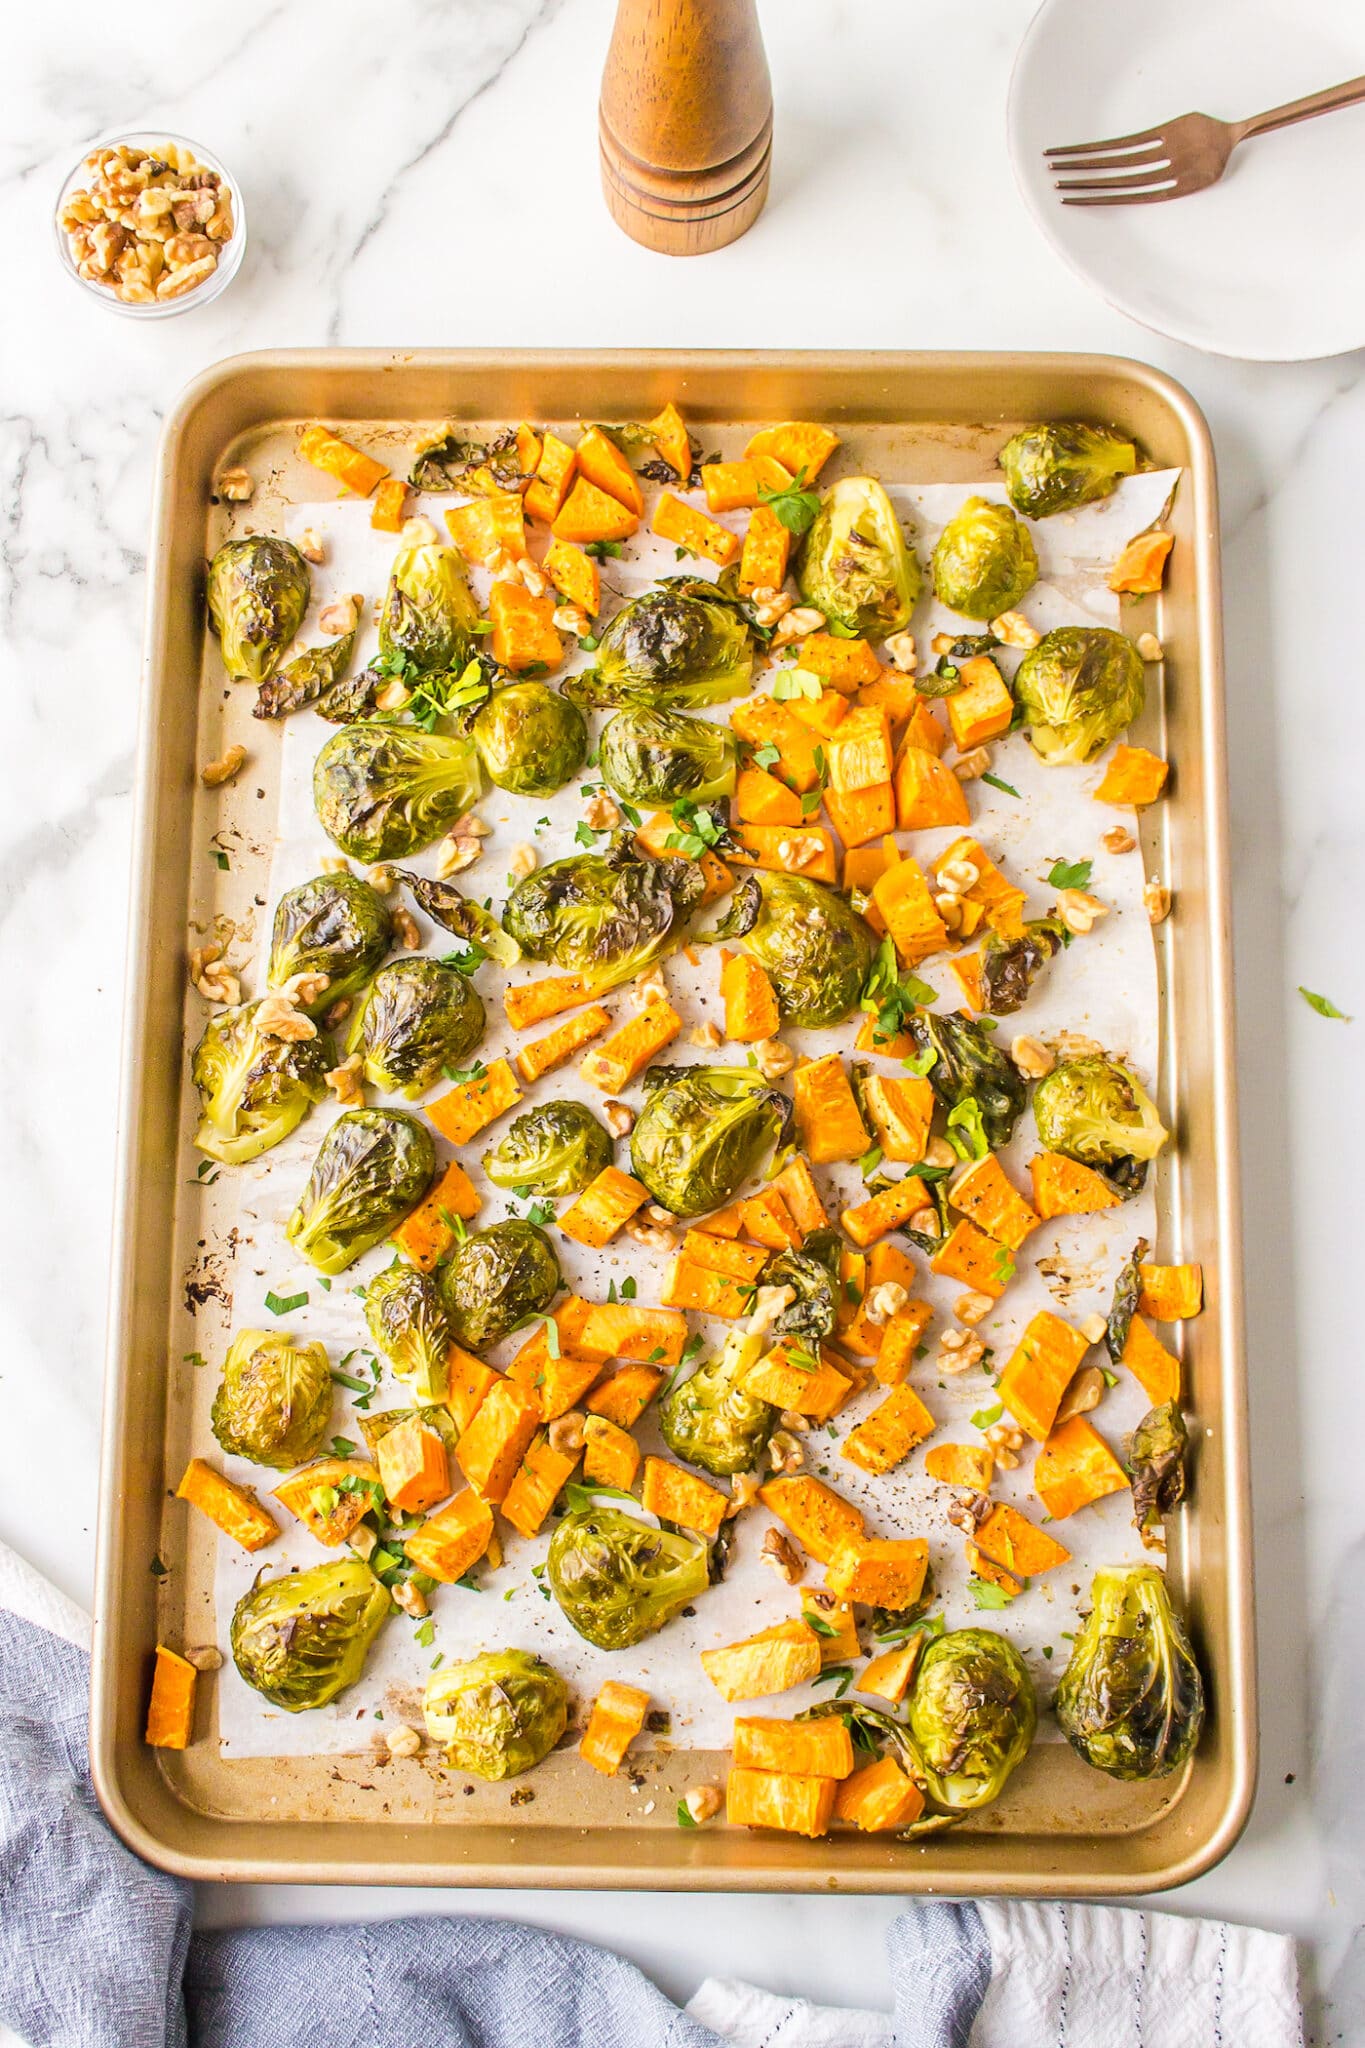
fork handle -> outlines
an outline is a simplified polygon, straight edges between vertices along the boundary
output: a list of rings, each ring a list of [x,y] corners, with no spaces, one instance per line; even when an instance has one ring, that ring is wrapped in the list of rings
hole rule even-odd
[[[1234,144],[1249,137],[1294,124],[1365,100],[1365,77],[1358,77],[1233,124]]]

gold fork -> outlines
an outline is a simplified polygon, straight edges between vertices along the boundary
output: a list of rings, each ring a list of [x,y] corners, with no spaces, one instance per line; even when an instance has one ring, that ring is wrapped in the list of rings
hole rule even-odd
[[[1248,138],[1365,101],[1365,77],[1359,77],[1242,121],[1227,122],[1199,113],[1189,113],[1160,127],[1127,136],[1048,149],[1045,153],[1052,171],[1088,173],[1085,177],[1058,177],[1055,182],[1066,206],[1101,206],[1158,203],[1200,191],[1220,181],[1235,147]]]

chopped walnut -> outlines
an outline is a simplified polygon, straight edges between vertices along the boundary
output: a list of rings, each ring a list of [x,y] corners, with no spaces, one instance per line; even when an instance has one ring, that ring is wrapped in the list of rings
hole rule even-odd
[[[763,1336],[776,1319],[796,1298],[795,1289],[789,1285],[776,1286],[760,1285],[755,1295],[753,1308],[746,1326],[746,1334],[753,1336]]]
[[[609,1128],[615,1137],[622,1138],[628,1135],[633,1129],[635,1121],[635,1112],[625,1103],[617,1099],[608,1099],[604,1104],[604,1113]]]
[[[1096,923],[1109,914],[1109,907],[1092,895],[1078,889],[1060,889],[1057,896],[1057,914],[1068,930],[1078,936],[1088,934]]]
[[[549,1448],[558,1455],[575,1454],[583,1450],[585,1441],[583,1415],[577,1411],[571,1411],[553,1420],[548,1426],[547,1437]]]
[[[1064,1392],[1053,1422],[1054,1429],[1076,1416],[1090,1412],[1098,1406],[1104,1392],[1105,1384],[1102,1371],[1098,1366],[1086,1365],[1078,1370]]]
[[[909,1298],[907,1289],[899,1282],[887,1280],[868,1290],[862,1305],[864,1317],[869,1322],[880,1327],[904,1309]]]
[[[952,1168],[957,1162],[957,1155],[944,1137],[935,1136],[929,1140],[925,1150],[923,1165],[934,1168]]]
[[[992,1296],[973,1289],[959,1297],[954,1305],[954,1311],[960,1322],[971,1327],[978,1326],[991,1311],[994,1305]]]
[[[349,874],[353,872],[350,862],[345,856],[335,853],[322,855],[319,862],[319,871],[324,874],[331,873],[340,873]]]
[[[1040,643],[1041,634],[1019,611],[1012,610],[1001,614],[990,622],[990,632],[1004,645],[1025,650],[1032,649]]]
[[[1107,1321],[1103,1315],[1095,1313],[1085,1317],[1077,1326],[1080,1334],[1084,1336],[1089,1344],[1094,1345],[1100,1343],[1106,1335]]]
[[[296,1005],[311,1010],[330,985],[330,978],[327,974],[316,971],[302,971],[288,978],[280,987],[277,993]]]
[[[906,629],[889,636],[885,643],[886,650],[897,671],[909,675],[914,675],[917,665],[917,649],[914,635]]]
[[[392,894],[398,886],[398,874],[391,864],[377,864],[369,868],[366,875],[367,884],[375,893],[386,897]]]
[[[779,1038],[774,1037],[758,1041],[752,1048],[756,1065],[766,1080],[774,1080],[792,1071],[797,1062],[797,1054]]]
[[[411,1758],[420,1754],[423,1747],[423,1737],[417,1729],[407,1724],[401,1724],[385,1730],[385,1740],[389,1754],[394,1757]],[[394,1596],[401,1603],[401,1591],[396,1591]]]
[[[365,1100],[361,1079],[364,1058],[358,1053],[352,1053],[339,1066],[326,1072],[324,1079],[341,1107],[363,1105]]]
[[[969,1536],[973,1536],[990,1511],[991,1505],[989,1494],[975,1492],[962,1498],[956,1498],[946,1509],[946,1516],[951,1523]]]
[[[402,907],[395,907],[391,913],[392,929],[401,949],[407,951],[417,951],[422,943],[419,929],[415,919],[407,909]]]
[[[1040,1079],[1050,1072],[1056,1063],[1053,1053],[1037,1038],[1027,1034],[1017,1034],[1010,1044],[1010,1057],[1019,1072],[1027,1079]]]
[[[756,1472],[737,1474],[732,1482],[729,1501],[725,1511],[725,1519],[733,1519],[756,1501],[762,1481]]]
[[[671,1253],[676,1247],[676,1233],[671,1229],[653,1225],[637,1217],[630,1220],[625,1226],[626,1234],[643,1247],[661,1253]]]
[[[243,467],[237,465],[222,472],[216,481],[215,492],[221,500],[231,503],[248,503],[254,495],[255,485],[250,473]]]
[[[825,615],[813,607],[798,605],[786,610],[776,623],[773,635],[773,645],[777,646],[822,631],[826,622]]]
[[[318,616],[318,630],[325,635],[340,638],[355,630],[363,603],[363,596],[355,594],[334,601],[323,607]]]
[[[211,1645],[187,1650],[184,1654],[187,1661],[200,1671],[209,1672],[220,1669],[224,1661],[221,1651],[215,1646]]]
[[[1143,901],[1151,924],[1156,925],[1164,921],[1169,916],[1172,906],[1172,891],[1158,880],[1154,879],[1146,883],[1143,893]]]
[[[774,1474],[783,1475],[798,1471],[805,1462],[805,1451],[791,1431],[778,1429],[771,1438],[768,1447],[768,1459]]]
[[[709,1784],[692,1788],[684,1797],[684,1804],[694,1825],[701,1826],[707,1824],[719,1814],[723,1802],[721,1790],[715,1785]]]
[[[229,747],[220,758],[204,765],[200,772],[201,783],[208,788],[223,786],[233,781],[246,763],[247,756],[245,747],[238,743]]]
[[[579,639],[591,637],[591,622],[587,614],[580,605],[570,602],[563,602],[556,606],[552,614],[552,622],[557,630]]]
[[[723,1042],[723,1035],[715,1023],[709,1020],[689,1031],[689,1043],[701,1049],[717,1050]]]
[[[513,848],[509,859],[508,872],[519,879],[524,878],[534,872],[538,865],[538,855],[535,848],[527,842],[520,842]]]
[[[327,1029],[333,1029],[348,1018],[353,1008],[352,998],[348,997],[341,997],[328,1008],[324,1017],[324,1023]]]
[[[299,551],[310,564],[320,565],[326,561],[326,547],[322,537],[315,528],[307,527],[301,533],[298,542]]]
[[[977,747],[962,754],[953,764],[952,773],[962,782],[978,779],[986,773],[990,766],[991,757],[988,749],[984,747]]]
[[[756,622],[763,628],[774,627],[793,608],[794,600],[790,594],[773,586],[756,586],[750,596]]]
[[[760,1561],[774,1571],[785,1584],[794,1585],[800,1581],[805,1569],[804,1561],[789,1537],[773,1526],[766,1532],[760,1551]]]
[[[800,839],[785,836],[778,841],[776,851],[779,864],[788,871],[798,871],[814,864],[822,858],[823,850],[819,839],[813,836],[807,836]]]
[[[483,850],[480,837],[453,832],[441,840],[436,852],[435,871],[437,879],[445,879],[470,867],[480,859]]]
[[[934,904],[947,931],[951,934],[959,930],[963,922],[962,903],[960,896],[950,892],[941,892],[934,896]]]
[[[374,701],[377,708],[385,712],[402,710],[409,702],[413,694],[402,681],[396,679],[389,682],[376,693]]]
[[[347,1539],[347,1547],[363,1561],[368,1562],[378,1544],[377,1533],[365,1523],[361,1522],[356,1525]]]
[[[970,892],[980,882],[980,872],[975,863],[967,859],[958,859],[942,863],[935,871],[938,888],[960,897]]]
[[[417,514],[405,520],[400,536],[401,545],[405,548],[433,545],[439,541],[439,533],[433,521],[424,515]]]
[[[192,985],[207,1001],[232,1005],[241,1001],[240,981],[236,973],[226,965],[223,945],[211,942],[203,946],[191,949],[189,956],[189,974]]]
[[[622,817],[619,807],[610,794],[604,790],[596,793],[588,801],[584,810],[584,820],[592,830],[610,830],[620,825]]]
[[[1122,827],[1116,826],[1101,835],[1101,846],[1112,855],[1122,855],[1135,849],[1137,841],[1133,834]]]
[[[907,1228],[911,1233],[932,1239],[938,1238],[940,1222],[937,1210],[930,1204],[912,1213],[907,1222]]]
[[[799,1436],[812,1428],[811,1418],[795,1410],[784,1409],[779,1412],[778,1424],[779,1428]]]
[[[1164,649],[1159,639],[1149,631],[1138,636],[1136,643],[1137,651],[1144,663],[1161,663],[1164,659]]]
[[[941,657],[949,653],[955,643],[955,635],[941,632],[933,637],[931,644],[931,650],[935,656]]]
[[[413,1581],[409,1580],[390,1587],[393,1600],[413,1619],[423,1619],[430,1613],[429,1604],[426,1597]]]
[[[631,984],[632,999],[637,1008],[645,1009],[668,1001],[668,990],[661,963],[655,963],[635,977]]]
[[[548,580],[539,566],[528,557],[520,557],[518,565],[520,579],[527,590],[532,596],[538,598],[544,596],[549,587]]]
[[[265,997],[256,1010],[254,1021],[255,1028],[261,1035],[274,1037],[286,1042],[299,1042],[317,1037],[316,1024],[296,1007],[294,997],[278,990]]]
[[[1022,1449],[1024,1441],[1024,1431],[1013,1423],[1000,1421],[984,1430],[985,1441],[990,1445],[996,1464],[1003,1470],[1013,1470],[1018,1468],[1020,1461],[1017,1454]]]
[[[1047,1042],[1054,1053],[1064,1059],[1072,1059],[1103,1055],[1104,1047],[1094,1038],[1064,1029],[1056,1034]]]
[[[949,1328],[940,1333],[937,1366],[939,1371],[954,1375],[963,1373],[979,1363],[985,1354],[986,1347],[983,1340],[971,1334],[965,1329]]]

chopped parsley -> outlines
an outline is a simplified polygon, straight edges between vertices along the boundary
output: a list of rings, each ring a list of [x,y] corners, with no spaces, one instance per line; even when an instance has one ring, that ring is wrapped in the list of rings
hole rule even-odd
[[[1084,889],[1091,879],[1093,862],[1088,859],[1073,863],[1058,859],[1052,867],[1047,877],[1048,885],[1059,890]]]
[[[1324,1018],[1346,1021],[1353,1021],[1352,1017],[1342,1011],[1325,995],[1313,992],[1300,985],[1297,991],[1311,1009]]]
[[[272,1292],[266,1292],[264,1299],[265,1307],[277,1317],[289,1314],[306,1305],[310,1299],[307,1291],[285,1297],[278,1296]]]

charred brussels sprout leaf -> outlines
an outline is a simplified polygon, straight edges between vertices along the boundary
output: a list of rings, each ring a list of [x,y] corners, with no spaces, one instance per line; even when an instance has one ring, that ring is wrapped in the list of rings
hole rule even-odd
[[[580,709],[561,694],[536,679],[506,685],[487,699],[474,720],[473,735],[485,773],[495,785],[517,795],[547,796],[557,791],[581,769],[588,750],[587,729]]]
[[[370,1648],[391,1608],[390,1595],[364,1562],[353,1558],[327,1563],[275,1580],[259,1582],[237,1605],[231,1622],[230,1643],[235,1664],[244,1681],[276,1706],[293,1713],[325,1706],[359,1679]]]
[[[1178,1403],[1173,1401],[1147,1412],[1130,1439],[1128,1460],[1132,1476],[1133,1522],[1145,1547],[1164,1551],[1163,1518],[1174,1513],[1185,1495],[1185,1461],[1188,1448],[1188,1434]]]
[[[334,1276],[387,1235],[424,1196],[435,1169],[435,1147],[428,1128],[404,1112],[379,1108],[345,1111],[330,1127],[316,1156],[309,1179],[285,1231],[296,1250],[324,1275]]]
[[[1007,939],[992,931],[981,950],[981,983],[986,1013],[997,1016],[1012,1014],[1022,1006],[1047,962],[1069,942],[1069,934],[1060,919],[1048,917],[1027,922],[1019,939]]]
[[[1168,1139],[1154,1103],[1128,1068],[1102,1055],[1091,1055],[1061,1062],[1039,1083],[1034,1096],[1034,1114],[1043,1146],[1103,1172],[1121,1192],[1141,1188],[1148,1165]]]
[[[489,911],[466,897],[452,882],[429,879],[408,871],[399,871],[399,877],[417,905],[443,929],[504,967],[515,966],[521,957],[521,948]]]
[[[803,599],[849,633],[879,641],[907,626],[922,588],[922,572],[888,496],[879,483],[865,476],[839,480],[823,497],[821,508],[802,545],[797,566],[797,580]]]
[[[1113,1296],[1106,1322],[1105,1344],[1112,1362],[1117,1368],[1122,1362],[1134,1316],[1137,1310],[1142,1290],[1141,1264],[1149,1255],[1149,1244],[1145,1238],[1138,1238],[1132,1253],[1116,1278]]]
[[[223,1451],[281,1471],[303,1463],[317,1454],[326,1436],[332,1407],[333,1390],[326,1351],[320,1343],[300,1343],[282,1333],[247,1329],[237,1334],[229,1349],[211,1415],[212,1430]]]
[[[315,811],[323,828],[343,852],[368,864],[403,859],[438,837],[478,800],[481,784],[478,755],[470,739],[358,723],[341,729],[324,744],[315,761],[313,787]]]
[[[520,465],[516,428],[508,427],[486,443],[463,435],[457,423],[447,421],[440,434],[417,446],[408,482],[416,489],[437,491],[458,490],[476,495],[520,492],[531,479]]]
[[[261,719],[276,719],[313,703],[319,707],[336,692],[350,661],[357,635],[354,623],[350,630],[331,642],[306,649],[291,661],[277,668],[260,686],[252,716]]]
[[[647,1099],[631,1133],[632,1170],[658,1203],[679,1217],[695,1217],[727,1204],[770,1146],[781,1148],[790,1135],[793,1116],[791,1101],[752,1068],[658,1066],[645,1074]]]
[[[708,1546],[701,1538],[684,1532],[652,1527],[621,1510],[601,1505],[578,1510],[560,1520],[549,1547],[546,1575],[555,1598],[574,1630],[604,1651],[630,1648],[661,1627],[706,1592],[709,1582]]]
[[[534,1768],[555,1748],[568,1723],[568,1692],[563,1678],[539,1657],[525,1650],[511,1649],[485,1653],[466,1662],[437,1670],[426,1682],[423,1714],[430,1739],[445,1746],[448,1765],[491,1781],[507,1780]]]
[[[1038,1713],[1032,1681],[1020,1655],[1009,1640],[987,1629],[967,1628],[948,1632],[928,1642],[917,1665],[909,1702],[908,1727],[931,1796],[940,1807],[952,1812],[972,1812],[995,1800],[1031,1745]]]
[[[1038,757],[1048,765],[1088,762],[1140,715],[1145,699],[1144,666],[1128,636],[1104,627],[1066,627],[1052,630],[1024,656],[1014,676],[1013,690],[1031,744]]]
[[[393,564],[379,626],[380,659],[389,663],[399,656],[424,673],[464,669],[473,651],[478,609],[469,588],[463,559],[454,547],[440,542],[430,521],[417,519],[408,522]]]
[[[733,735],[727,726],[693,718],[681,712],[642,705],[623,708],[608,721],[600,739],[599,758],[603,779],[616,794],[631,804],[669,807],[683,798],[696,805],[732,794],[736,781],[737,749]]]
[[[614,1147],[611,1135],[584,1104],[570,1100],[540,1105],[517,1116],[499,1142],[484,1153],[482,1164],[489,1179],[498,1187],[524,1189],[531,1194],[555,1197],[579,1192],[611,1162]]]
[[[476,990],[460,971],[424,957],[393,962],[379,971],[353,1015],[346,1043],[347,1052],[362,1055],[364,1079],[373,1086],[413,1098],[441,1078],[446,1067],[457,1067],[482,1039],[485,1023],[484,1005]]]
[[[308,566],[300,551],[286,540],[267,535],[255,535],[226,542],[214,555],[208,567],[207,594],[210,623],[220,640],[223,663],[230,677],[260,685],[273,673],[286,646],[298,631],[307,609],[311,587]]]
[[[709,586],[691,583],[684,589],[663,586],[628,601],[607,625],[598,644],[596,668],[570,678],[565,687],[578,703],[597,706],[648,705],[658,708],[685,708],[723,702],[747,691],[753,667],[753,638],[740,609],[714,594],[702,594]]]
[[[705,882],[699,865],[681,856],[655,860],[637,855],[630,832],[613,833],[605,852],[570,856],[538,870],[516,884],[504,907],[503,925],[525,954],[582,976],[597,990],[606,990],[641,972],[674,941],[684,920],[704,892]]]
[[[798,1027],[820,1028],[839,1023],[857,1006],[879,948],[876,935],[843,895],[823,884],[797,876],[765,872],[744,877],[736,887],[727,916],[704,936],[711,939],[743,938],[745,947],[766,973],[776,992],[783,1020]]]
[[[840,1283],[841,1241],[839,1233],[831,1228],[810,1232],[799,1251],[790,1249],[773,1254],[761,1273],[761,1285],[771,1288],[791,1288],[794,1297],[774,1318],[769,1327],[774,1338],[791,1336],[814,1348],[832,1336],[836,1325]]]
[[[772,1405],[745,1392],[743,1380],[761,1354],[762,1342],[758,1337],[731,1332],[716,1357],[663,1397],[659,1411],[659,1426],[665,1442],[678,1457],[720,1478],[754,1470],[776,1425],[778,1412]]]
[[[1079,1630],[1054,1703],[1057,1720],[1069,1742],[1087,1763],[1120,1780],[1143,1780],[1167,1775],[1183,1765],[1197,1745],[1205,1713],[1202,1679],[1184,1628],[1172,1607],[1163,1574],[1151,1565],[1100,1568],[1091,1585],[1092,1611]]]
[[[349,873],[330,873],[295,886],[279,899],[274,916],[268,974],[269,987],[280,988],[297,974],[326,975],[327,986],[306,1010],[315,1018],[339,1000],[357,994],[379,966],[392,944],[392,919],[386,903],[367,882]]]
[[[936,595],[948,609],[977,620],[990,620],[1017,605],[1038,578],[1038,561],[1031,534],[1013,511],[974,495],[968,498],[943,531],[932,555],[932,574]]]
[[[447,1387],[447,1358],[452,1337],[438,1286],[431,1276],[397,1262],[376,1276],[365,1289],[364,1310],[369,1335],[398,1378],[411,1384],[413,1401],[424,1404],[442,1401]]]
[[[1033,517],[1044,517],[1104,498],[1114,490],[1121,477],[1134,473],[1137,461],[1136,445],[1114,431],[1074,422],[1052,422],[1023,429],[1004,444],[999,458],[1011,504],[1020,512]]]
[[[280,1142],[295,1129],[311,1105],[327,1096],[326,1073],[334,1064],[331,1042],[323,1035],[291,1042],[258,1031],[255,1023],[261,1004],[249,1002],[218,1012],[211,1018],[194,1052],[191,1075],[201,1100],[201,1114],[194,1141],[198,1149],[224,1164],[245,1164]]]
[[[986,1141],[993,1152],[1008,1143],[1027,1100],[1026,1084],[1011,1060],[997,1047],[991,1034],[961,1012],[941,1015],[921,1011],[908,1020],[910,1032],[923,1053],[935,1056],[927,1072],[937,1098],[950,1112],[971,1099],[977,1104]]]
[[[547,1235],[529,1221],[512,1218],[464,1237],[439,1273],[440,1289],[452,1333],[458,1343],[475,1352],[483,1351],[548,1309],[561,1284],[560,1266]]]

